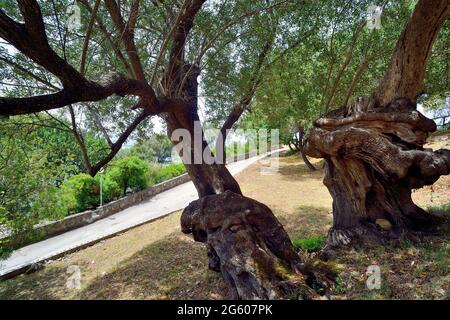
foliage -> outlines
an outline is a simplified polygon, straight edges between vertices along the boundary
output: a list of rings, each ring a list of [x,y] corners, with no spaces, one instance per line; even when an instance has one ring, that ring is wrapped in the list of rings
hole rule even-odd
[[[293,245],[296,247],[308,252],[314,252],[319,251],[324,248],[326,243],[326,239],[322,236],[316,236],[312,237],[303,239],[297,239],[293,240]]]
[[[341,276],[337,276],[335,280],[335,286],[334,291],[339,294],[345,294],[347,291],[347,287],[345,285],[343,278]]]
[[[96,183],[100,186],[100,178],[102,181],[102,195],[103,203],[107,203],[118,199],[121,195],[122,191],[120,186],[117,182],[112,179],[110,175],[106,174],[107,175],[100,173],[95,176]]]
[[[77,175],[85,170],[83,158],[79,148],[71,132],[64,128],[66,121],[53,116],[36,114],[27,116],[15,117],[0,120],[0,200],[1,214],[5,219],[1,223],[14,233],[20,233],[26,230],[30,230],[35,224],[46,221],[61,219],[69,213],[74,213],[79,209],[83,210],[91,205],[89,201],[82,200],[77,204],[76,195],[69,193],[67,184],[63,191],[60,186],[73,175]],[[89,154],[99,158],[104,156],[105,143],[94,134],[86,131],[84,137]]]
[[[19,232],[24,229],[28,229],[34,224],[42,220],[50,220],[64,216],[66,210],[65,205],[58,200],[57,187],[68,175],[78,170],[73,155],[62,134],[58,137],[59,133],[49,128],[29,125],[30,118],[25,117],[21,119],[15,118],[0,120],[0,207],[2,207],[2,213],[7,219],[4,223],[14,232]]]
[[[438,130],[444,131],[450,129],[450,92],[444,92],[446,93],[431,95],[425,94],[421,96],[418,102],[422,104],[426,112],[431,114],[431,116],[439,126],[438,125]],[[445,123],[443,122],[445,118]]]
[[[446,217],[444,216],[450,217],[450,203],[446,204],[436,206],[432,206],[427,208],[427,212],[428,212],[431,214]]]
[[[0,224],[16,234],[31,230],[33,226],[43,221],[51,221],[60,219],[67,216],[99,205],[99,190],[100,174],[93,178],[84,173],[85,167],[83,157],[72,133],[64,128],[65,120],[52,116],[30,115],[0,120]],[[103,175],[103,202],[107,203],[120,197],[125,187],[135,191],[144,188],[148,185],[147,161],[134,158],[116,161],[116,167],[111,166],[111,171]],[[159,134],[147,144],[138,143],[134,149],[139,158],[150,161],[166,159],[171,141]],[[85,131],[83,136],[90,157],[94,162],[104,157],[107,146],[105,141],[89,131]],[[161,168],[162,172],[158,173],[157,182],[176,176],[184,172],[182,165],[172,166]]]
[[[73,213],[83,211],[94,207],[99,204],[99,185],[98,181],[89,175],[83,173],[76,175],[71,177],[62,184],[61,189],[61,194],[65,201],[70,204],[69,211]]]
[[[171,156],[173,146],[167,135],[163,134],[152,134],[149,138],[145,139],[141,139],[135,144],[130,148],[124,151],[122,155],[125,156],[136,156],[148,162],[161,163],[165,163],[169,161]]]
[[[373,1],[357,1],[343,7],[337,2],[330,2],[327,8],[322,7],[313,12],[321,15],[317,27],[319,31],[309,35],[301,45],[280,59],[266,71],[263,82],[259,87],[251,108],[251,112],[242,119],[245,125],[257,128],[262,127],[279,128],[281,142],[288,143],[299,126],[303,126],[307,132],[313,121],[322,114],[352,101],[353,97],[370,95],[376,87],[387,67],[401,30],[400,26],[405,24],[414,7],[414,1],[388,2],[382,13],[382,28],[373,30],[364,27],[366,9]],[[439,34],[427,70],[425,91],[428,95],[430,105],[438,101],[442,107],[442,98],[448,95],[448,64],[444,62],[448,54],[448,34],[449,24],[448,21]]]
[[[370,94],[386,69],[397,39],[415,4],[415,0],[387,1],[382,16],[382,30],[359,29],[372,0],[351,1],[347,2],[324,0],[298,2],[294,1],[206,1],[195,21],[195,25],[188,37],[184,58],[199,65],[203,71],[200,77],[200,96],[203,101],[206,121],[220,124],[240,99],[258,83],[250,108],[240,125],[245,128],[279,128],[281,142],[287,142],[300,124],[307,131],[313,120],[325,112],[346,103],[350,96]],[[68,181],[64,191],[57,188],[65,181],[85,171],[83,155],[71,130],[74,126],[87,147],[86,154],[94,165],[111,150],[106,138],[119,136],[141,110],[132,110],[136,97],[114,97],[93,103],[78,103],[73,105],[73,116],[67,107],[51,112],[0,120],[0,205],[11,226],[20,229],[42,220],[52,219],[99,203],[95,196],[71,194]],[[130,136],[138,143],[122,154],[123,158],[113,163],[104,176],[105,202],[117,198],[119,188],[123,195],[128,189],[137,190],[185,172],[181,165],[158,166],[153,164],[149,170],[147,162],[166,162],[171,148],[170,141],[163,135],[150,136],[152,125],[148,117]],[[168,39],[168,18],[180,10],[180,1],[169,1],[162,6],[153,1],[141,1],[138,22],[134,31],[134,40],[147,80],[161,75],[170,50],[160,51],[163,39]],[[17,51],[3,44],[0,48],[0,66],[1,96],[25,97],[53,93],[59,86],[52,74]],[[67,0],[40,1],[49,45],[78,71],[91,13],[81,1],[77,2],[81,9],[81,29],[75,32],[65,28]],[[104,30],[95,22],[90,38],[85,73],[87,79],[95,80],[113,70],[133,77],[126,59],[119,58],[115,49],[123,50],[109,13],[101,2],[97,15],[98,21],[102,21]],[[448,43],[449,25],[448,21],[439,34],[428,66],[424,89],[429,98],[424,105],[433,109],[448,97]],[[2,8],[8,16],[21,22],[23,18],[14,0],[2,1]],[[120,1],[120,10],[125,18],[130,14],[132,1]],[[265,45],[270,49],[258,68]]]
[[[106,172],[109,179],[115,182],[119,186],[122,191],[122,195],[126,195],[128,191],[132,191],[132,192],[141,190],[145,188],[149,185],[149,172],[148,163],[141,159],[136,156],[130,156],[121,158],[111,163],[110,169]]]
[[[151,164],[149,171],[149,178],[151,185],[156,184],[173,178],[181,175],[186,172],[185,166],[181,163],[172,163],[166,166],[163,166],[159,164]]]

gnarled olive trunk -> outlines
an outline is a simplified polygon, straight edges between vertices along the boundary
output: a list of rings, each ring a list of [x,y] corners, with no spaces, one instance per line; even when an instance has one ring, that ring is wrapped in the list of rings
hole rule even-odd
[[[193,234],[195,240],[206,243],[210,247],[209,257],[214,269],[221,271],[228,290],[228,298],[235,299],[276,299],[292,297],[307,299],[315,297],[316,293],[312,288],[315,284],[323,285],[323,279],[317,281],[313,271],[309,270],[301,256],[295,251],[289,238],[282,226],[268,207],[254,200],[230,191],[207,196],[191,203],[183,212],[181,222],[183,232]]]
[[[224,164],[207,162],[203,155],[212,158],[212,154],[204,137],[197,111],[197,83],[195,75],[188,79],[185,95],[186,99],[167,99],[161,103],[170,110],[165,116],[168,127],[168,133],[171,138],[175,130],[184,129],[192,138],[181,141],[183,148],[180,155],[198,192],[199,199],[191,203],[183,212],[181,218],[182,232],[193,234],[195,240],[205,243],[208,249],[209,266],[213,271],[221,272],[228,289],[228,297],[235,299],[272,299],[292,297],[311,298],[317,294],[311,287],[322,287],[334,274],[323,273],[319,276],[306,265],[301,257],[295,250],[286,232],[268,207],[256,201],[243,196],[239,186]]]
[[[435,123],[418,112],[414,101],[422,89],[426,63],[431,53],[433,43],[450,11],[450,2],[446,0],[419,0],[397,43],[388,69],[371,97],[357,97],[354,103],[331,112],[316,121],[309,135],[306,148],[308,155],[326,159],[325,182],[333,198],[333,226],[328,235],[328,244],[333,245],[347,244],[357,237],[371,238],[378,240],[387,238],[414,237],[414,231],[419,230],[428,225],[432,218],[423,210],[414,204],[411,198],[411,190],[434,183],[439,177],[450,172],[450,150],[433,150],[422,148],[429,133],[436,130]]]
[[[335,274],[325,272],[318,276],[295,250],[286,232],[268,207],[254,200],[243,196],[238,184],[224,164],[208,164],[203,161],[200,163],[185,163],[189,175],[198,191],[199,199],[191,203],[182,213],[181,222],[183,232],[193,234],[195,240],[205,243],[208,249],[209,268],[222,274],[228,290],[228,298],[237,299],[276,299],[292,297],[313,298],[318,294],[310,287],[325,286]],[[170,136],[175,129],[185,129],[193,134],[194,130],[194,121],[198,121],[198,117],[193,106],[178,100],[174,100],[166,103],[180,104],[169,109],[178,111],[167,114],[166,118]],[[202,138],[201,149],[195,147],[195,142],[191,139],[189,146],[184,146],[191,149],[191,160],[200,153],[211,154],[207,144]]]
[[[329,114],[315,122],[307,141],[307,152],[310,156],[324,158],[326,162],[324,183],[333,197],[333,226],[328,235],[328,244],[333,245],[347,244],[355,238],[368,237],[378,240],[387,238],[412,237],[415,231],[427,226],[433,217],[412,202],[411,190],[434,183],[439,177],[450,172],[450,150],[433,150],[422,148],[429,133],[436,130],[436,124],[416,110],[416,105],[407,98],[397,99],[386,107],[350,113],[343,109]]]

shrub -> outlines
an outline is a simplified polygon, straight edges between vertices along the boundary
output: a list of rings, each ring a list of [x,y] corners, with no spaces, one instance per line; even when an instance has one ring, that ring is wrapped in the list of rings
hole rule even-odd
[[[149,165],[149,175],[148,173],[149,179],[149,184],[152,185],[159,183],[161,178],[161,171],[163,167],[161,164],[155,163],[153,163]]]
[[[76,201],[75,197],[73,193],[67,194],[63,192],[61,188],[59,188],[52,186],[50,186],[40,192],[36,200],[32,203],[30,213],[37,216],[39,221],[51,221],[58,220],[63,218],[71,211],[73,211],[76,206]]]
[[[184,164],[180,163],[176,164],[172,163],[162,168],[160,175],[161,177],[160,182],[179,176],[185,173],[186,171]]]
[[[152,184],[156,184],[184,174],[186,171],[185,166],[181,163],[177,164],[173,163],[170,164],[166,166],[163,166],[159,164],[152,164],[150,167],[149,174],[149,178]]]
[[[130,157],[125,157],[118,160],[113,163],[111,169],[106,173],[107,178],[115,182],[119,186],[122,191],[123,196],[124,194],[125,196],[129,188],[132,192],[141,190],[145,188],[149,185],[149,168],[147,162],[135,156],[128,156]]]
[[[61,197],[67,202],[69,211],[70,213],[79,212],[95,207],[99,204],[99,185],[98,181],[89,175],[83,173],[72,176],[67,180],[65,180],[61,187]]]
[[[103,203],[107,203],[113,201],[117,199],[121,196],[121,188],[116,181],[112,180],[110,176],[111,175],[103,175],[102,180],[102,193]],[[100,185],[100,174],[98,174],[95,178],[98,184]]]
[[[293,245],[296,247],[308,252],[314,252],[319,251],[325,247],[326,242],[324,237],[322,236],[314,236],[316,237],[312,237],[303,239],[297,239],[293,241]]]

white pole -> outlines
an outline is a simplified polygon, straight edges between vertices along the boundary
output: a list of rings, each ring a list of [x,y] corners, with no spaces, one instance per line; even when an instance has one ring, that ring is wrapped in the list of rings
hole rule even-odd
[[[104,170],[101,170],[100,173],[100,205],[101,207],[103,203],[102,194],[102,181],[103,173],[102,171]]]

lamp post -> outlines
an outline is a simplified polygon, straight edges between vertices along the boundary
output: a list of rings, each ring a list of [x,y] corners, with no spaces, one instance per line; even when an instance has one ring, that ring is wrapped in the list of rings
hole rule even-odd
[[[99,170],[100,176],[100,208],[103,204],[103,199],[102,195],[103,187],[103,174],[104,170],[103,168]]]

